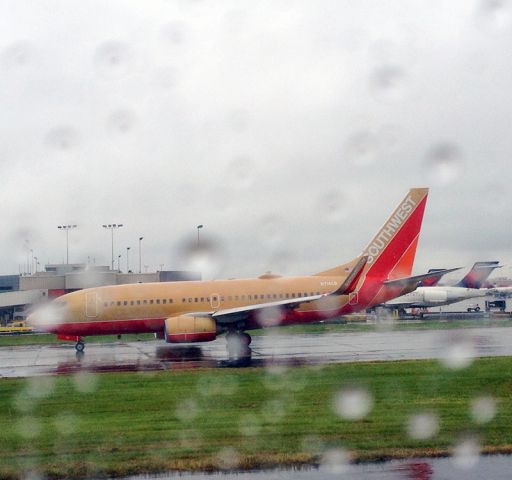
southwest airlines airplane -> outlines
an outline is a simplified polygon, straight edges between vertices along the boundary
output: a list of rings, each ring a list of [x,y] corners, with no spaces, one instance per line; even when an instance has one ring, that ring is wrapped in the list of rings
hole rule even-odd
[[[250,345],[251,337],[245,331],[262,327],[312,322],[316,322],[372,307],[415,289],[419,281],[430,278],[432,273],[410,277],[428,193],[427,188],[412,188],[359,257],[345,264],[308,276],[284,277],[272,274],[266,274],[256,278],[228,280],[145,283],[90,288],[63,295],[29,317],[28,321],[40,330],[57,334],[60,339],[76,341],[76,351],[84,351],[83,337],[94,335],[153,332],[170,343],[207,342],[226,332],[229,357],[235,357]]]

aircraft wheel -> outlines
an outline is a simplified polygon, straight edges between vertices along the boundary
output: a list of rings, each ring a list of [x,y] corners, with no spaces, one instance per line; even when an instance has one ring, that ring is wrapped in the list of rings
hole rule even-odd
[[[82,341],[78,341],[75,346],[75,348],[77,351],[78,352],[83,352],[85,347],[85,343]]]
[[[237,359],[249,357],[251,356],[251,350],[249,346],[251,339],[250,335],[243,333],[228,333],[226,337],[228,357],[231,359]]]
[[[478,305],[475,309],[475,312],[479,312],[480,311],[480,307]]]

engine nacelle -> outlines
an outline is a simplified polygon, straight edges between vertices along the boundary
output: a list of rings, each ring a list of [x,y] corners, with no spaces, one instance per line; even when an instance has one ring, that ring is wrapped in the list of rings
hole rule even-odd
[[[446,291],[434,289],[436,287],[429,287],[425,289],[423,294],[424,298],[425,303],[442,303],[447,301],[448,296]]]
[[[216,323],[214,319],[210,317],[198,317],[182,315],[165,319],[165,341],[168,343],[182,343],[205,342],[216,340]]]

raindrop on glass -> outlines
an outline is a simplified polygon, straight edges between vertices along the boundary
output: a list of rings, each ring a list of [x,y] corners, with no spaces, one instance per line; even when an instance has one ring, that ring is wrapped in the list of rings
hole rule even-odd
[[[26,42],[17,42],[6,47],[2,52],[0,56],[0,62],[4,70],[9,70],[20,69],[30,64],[34,57],[34,50],[30,44]]]
[[[94,56],[94,62],[96,69],[100,75],[107,77],[114,77],[125,74],[128,71],[131,59],[130,51],[127,45],[118,41],[107,41],[97,47]]]
[[[361,387],[345,387],[336,394],[334,400],[334,410],[337,415],[346,420],[358,420],[363,418],[368,415],[373,405],[373,399],[370,393],[365,389]]]
[[[479,459],[480,451],[480,445],[476,438],[462,438],[455,446],[453,450],[453,455],[452,459],[455,466],[458,468],[466,470],[473,468],[477,463]]]
[[[110,132],[114,134],[118,134],[122,135],[130,133],[135,127],[137,122],[136,114],[132,111],[127,109],[120,109],[111,113],[107,121],[107,127]]]
[[[443,142],[432,146],[427,153],[423,165],[430,184],[440,186],[446,186],[454,183],[463,172],[463,164],[461,151],[456,145],[448,142]]]
[[[187,30],[186,24],[180,21],[171,21],[163,26],[161,29],[161,36],[165,43],[176,46],[185,42],[187,35],[186,29]]]
[[[386,102],[392,102],[401,100],[404,97],[407,84],[407,75],[399,65],[383,65],[375,69],[370,76],[370,89],[376,99]]]
[[[342,474],[346,472],[350,463],[350,457],[349,453],[345,450],[340,448],[335,448],[327,450],[323,454],[321,460],[320,466],[321,470],[333,475],[337,475]]]
[[[361,131],[353,134],[346,141],[344,149],[344,155],[351,164],[360,167],[365,167],[373,164],[377,156],[379,148],[379,140],[373,133],[366,131]]]
[[[73,375],[72,381],[77,392],[84,393],[92,393],[96,391],[98,387],[98,376],[91,372],[81,371]]]
[[[37,418],[30,416],[24,416],[17,421],[16,428],[18,435],[27,440],[36,438],[41,432],[42,427],[40,422]]]
[[[239,466],[240,460],[240,456],[237,450],[231,447],[225,447],[218,452],[217,457],[217,463],[220,469],[225,470],[230,470],[234,469]]]
[[[176,406],[175,413],[177,419],[183,422],[190,422],[194,420],[198,416],[199,412],[199,407],[197,402],[193,399],[189,399],[183,401]]]
[[[320,196],[318,203],[316,213],[320,215],[328,221],[328,222],[335,223],[345,218],[349,206],[348,201],[344,194],[340,191],[336,190],[331,190]]]
[[[508,30],[512,23],[512,6],[510,0],[481,0],[477,12],[477,25],[486,33],[497,33]]]
[[[467,338],[452,338],[452,339],[445,348],[441,355],[440,361],[445,367],[453,370],[457,370],[469,367],[472,363],[476,355],[472,341]]]
[[[65,152],[77,147],[80,141],[78,132],[72,127],[66,126],[62,126],[60,127],[56,127],[50,130],[46,136],[45,140],[45,144],[50,148],[57,151]]]
[[[471,415],[473,419],[476,423],[482,424],[487,423],[495,417],[496,413],[496,402],[492,396],[481,396],[472,400],[470,410],[471,408]]]
[[[409,417],[407,424],[407,432],[410,438],[420,440],[425,440],[434,437],[439,432],[439,419],[435,414],[427,412],[416,414]]]

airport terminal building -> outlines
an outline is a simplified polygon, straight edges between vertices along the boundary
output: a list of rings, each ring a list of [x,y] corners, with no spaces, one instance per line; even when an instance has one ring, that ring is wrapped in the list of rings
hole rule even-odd
[[[56,264],[46,265],[44,271],[29,275],[0,275],[0,326],[5,326],[15,320],[24,320],[34,307],[44,302],[65,294],[81,289],[102,286],[135,283],[165,282],[195,280],[201,280],[201,273],[191,271],[161,271],[146,273],[124,273],[111,269],[107,266],[101,266],[82,264]]]

